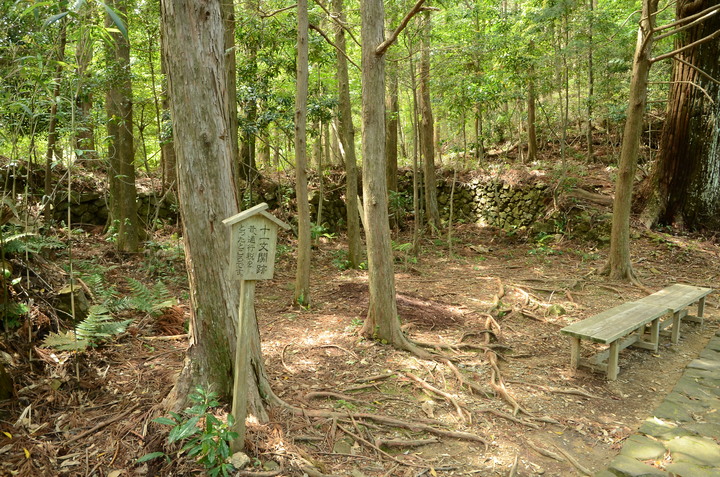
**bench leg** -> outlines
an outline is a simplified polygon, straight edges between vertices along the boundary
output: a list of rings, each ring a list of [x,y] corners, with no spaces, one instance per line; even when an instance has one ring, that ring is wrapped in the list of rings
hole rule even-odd
[[[698,302],[698,306],[697,317],[700,325],[704,324],[703,323],[704,311],[705,300],[705,297],[702,297]]]
[[[578,368],[580,355],[580,338],[573,337],[569,337],[570,341],[571,350],[570,359],[570,365],[573,372]]]
[[[619,351],[618,340],[610,344],[609,354],[607,368],[607,379],[612,381],[616,380],[619,371],[618,362],[619,355]]]
[[[657,352],[659,344],[660,317],[656,319],[651,322],[650,335],[650,342],[653,346],[650,350]]]
[[[679,340],[680,334],[681,312],[682,311],[678,311],[673,314],[673,321],[672,326],[671,337],[671,341],[673,344],[677,344]]]

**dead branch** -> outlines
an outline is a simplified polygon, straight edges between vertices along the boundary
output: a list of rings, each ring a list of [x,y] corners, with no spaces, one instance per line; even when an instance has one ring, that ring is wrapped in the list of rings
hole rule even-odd
[[[360,66],[359,66],[348,56],[346,52],[338,48],[335,44],[320,28],[312,24],[308,24],[309,28],[315,31],[323,37],[327,43],[339,53],[343,55],[353,66],[359,70],[361,70]]]
[[[655,57],[648,60],[651,64],[674,56],[682,52],[704,43],[708,42],[720,36],[720,29],[694,42],[672,51]]]
[[[260,14],[260,18],[268,18],[276,15],[285,11],[290,10],[297,7],[297,4],[293,4],[293,5],[269,12],[266,13],[259,9],[258,10]]]
[[[281,474],[285,469],[279,469],[272,471],[248,471],[242,470],[236,471],[234,475],[240,477],[273,477]]]
[[[704,10],[671,23],[655,27],[652,33],[656,33],[660,31],[682,25],[688,22],[692,22],[697,19],[705,16],[705,15],[717,10],[720,9],[720,5],[714,5]],[[656,37],[655,40],[656,42],[658,37]]]
[[[417,376],[409,372],[405,372],[404,375],[416,383],[422,388],[438,395],[450,402],[455,408],[461,422],[465,423],[469,419],[471,422],[471,415],[463,408],[455,397],[431,385]]]
[[[361,46],[361,44],[350,29],[343,23],[337,18],[337,13],[330,12],[321,0],[316,0],[316,4],[320,6],[325,12],[331,20],[348,33],[348,34],[357,46]]]
[[[720,84],[720,81],[693,64],[678,57],[674,57],[673,60],[677,61],[686,65],[692,68],[696,71],[702,76],[714,83]]]
[[[400,24],[393,32],[388,39],[387,39],[376,48],[375,54],[379,56],[383,55],[386,51],[396,40],[399,35],[404,29],[412,18],[418,13],[420,12],[422,6],[425,2],[425,0],[418,0],[411,10],[407,13],[403,19]]]
[[[327,391],[314,391],[306,394],[304,399],[309,400],[326,397],[334,398],[340,400],[359,402],[364,402],[364,400],[358,399],[348,395],[335,392]]]
[[[586,475],[593,475],[593,473],[589,470],[583,466],[573,457],[566,451],[560,447],[556,444],[554,444],[555,448],[574,466],[577,470]]]
[[[575,198],[601,205],[605,205],[607,206],[612,205],[614,200],[613,196],[609,196],[602,194],[595,193],[579,188],[575,188],[566,193],[568,197]]]
[[[91,428],[64,441],[65,444],[69,444],[90,435],[107,426],[122,419],[132,412],[139,406],[135,405],[121,413],[107,420],[96,425]]]
[[[420,439],[409,440],[399,439],[389,439],[377,438],[375,441],[375,445],[379,447],[385,446],[386,447],[417,447],[441,442],[438,438]]]
[[[146,336],[148,337],[142,336],[138,338],[144,341],[164,341],[179,340],[186,339],[190,336],[187,334],[181,334],[177,335],[157,336]]]

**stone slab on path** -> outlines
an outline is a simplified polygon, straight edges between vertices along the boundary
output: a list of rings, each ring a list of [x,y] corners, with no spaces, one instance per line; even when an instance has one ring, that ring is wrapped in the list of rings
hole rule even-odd
[[[718,331],[697,359],[688,364],[680,380],[655,411],[639,428],[638,433],[627,439],[618,455],[605,470],[597,473],[595,477],[649,477],[662,476],[693,477],[720,477],[720,390],[720,331]]]

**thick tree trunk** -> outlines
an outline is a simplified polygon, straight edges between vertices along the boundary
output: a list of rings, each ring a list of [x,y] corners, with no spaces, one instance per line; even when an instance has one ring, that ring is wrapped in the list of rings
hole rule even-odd
[[[295,143],[296,197],[298,213],[298,238],[297,265],[294,296],[294,302],[305,307],[310,304],[309,276],[310,272],[311,246],[310,216],[308,194],[307,166],[308,168],[306,124],[309,70],[308,53],[308,5],[307,0],[299,0],[297,5],[298,17],[296,91],[295,106]]]
[[[162,12],[164,45],[178,165],[180,207],[183,220],[192,309],[190,330],[191,340],[184,368],[166,403],[171,409],[183,408],[188,394],[196,385],[209,386],[226,397],[231,396],[233,381],[233,361],[239,300],[239,283],[230,276],[230,235],[222,220],[238,212],[238,205],[233,168],[233,147],[229,139],[228,96],[224,49],[224,32],[219,0],[162,0]],[[258,389],[267,385],[260,350],[260,341],[256,322],[248,325],[253,332],[249,339],[249,357],[252,369],[247,382],[249,412],[262,420],[267,418]]]
[[[643,120],[646,106],[648,79],[651,64],[649,60],[653,42],[652,34],[657,10],[658,0],[644,0],[640,25],[638,33],[631,80],[629,101],[618,168],[611,234],[610,250],[607,263],[603,271],[609,274],[611,278],[625,280],[634,278],[630,257],[630,216],[633,185],[640,146]]]
[[[720,85],[698,72],[698,68],[715,79],[720,78],[720,41],[716,39],[677,54],[673,67],[672,82],[666,118],[661,137],[659,154],[649,179],[645,184],[644,195],[647,199],[641,218],[645,225],[651,226],[657,223],[680,225],[692,229],[720,230],[720,121]],[[701,24],[680,34],[675,47],[681,48],[720,29],[720,15],[714,15]],[[683,0],[677,4],[677,18],[682,19],[718,4],[718,0],[687,1]]]
[[[108,142],[110,197],[110,212],[111,224],[116,234],[116,249],[123,252],[137,252],[139,245],[139,219],[137,213],[135,181],[132,84],[130,66],[130,43],[120,32],[110,32],[114,42],[108,47],[107,66],[109,73],[110,85],[106,95],[106,103]],[[110,4],[127,20],[128,3],[126,0],[116,0]],[[112,23],[108,16],[106,23],[109,27]]]
[[[436,231],[440,229],[440,218],[438,209],[434,149],[434,118],[432,112],[430,93],[430,35],[431,31],[430,12],[425,12],[424,25],[421,48],[421,55],[419,80],[419,104],[421,120],[420,133],[420,141],[422,156],[425,198],[425,211],[427,224]]]
[[[352,117],[347,60],[345,56],[346,46],[345,31],[340,27],[336,25],[335,36],[335,43],[338,49],[337,58],[337,71],[336,76],[338,84],[339,103],[338,108],[338,133],[345,161],[346,179],[346,194],[348,249],[348,260],[352,268],[357,268],[362,260],[359,214],[356,197],[358,196],[358,176],[355,151],[355,135]],[[333,0],[333,8],[340,23],[345,24],[345,15],[343,9],[343,0]]]

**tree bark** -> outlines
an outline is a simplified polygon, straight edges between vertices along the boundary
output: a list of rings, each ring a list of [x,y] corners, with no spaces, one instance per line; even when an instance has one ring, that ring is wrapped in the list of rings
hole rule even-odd
[[[386,114],[387,118],[386,125],[386,134],[385,139],[386,145],[387,161],[386,174],[388,191],[398,191],[398,185],[397,179],[398,169],[398,136],[399,120],[398,75],[397,68],[395,65],[388,76],[388,85],[386,93]]]
[[[647,199],[640,219],[649,227],[658,223],[683,227],[695,230],[720,230],[720,125],[717,120],[720,115],[720,85],[698,72],[698,68],[714,79],[720,79],[720,40],[714,40],[678,53],[674,63],[666,117],[660,141],[659,155],[649,178],[644,185],[643,195]],[[720,15],[715,15],[697,26],[679,34],[675,46],[681,48],[702,38],[715,31],[720,30]],[[681,0],[676,7],[678,21],[717,4],[718,0],[687,1]]]
[[[107,118],[110,196],[110,213],[111,225],[116,234],[116,250],[124,252],[137,252],[139,245],[139,218],[137,214],[135,178],[133,123],[133,107],[132,84],[130,66],[130,43],[120,32],[111,32],[112,44],[108,46],[107,57],[107,66],[110,84],[106,96],[106,110]],[[116,0],[109,3],[127,22],[128,0]],[[111,26],[113,21],[108,17],[105,24]]]
[[[296,96],[295,101],[295,143],[296,197],[298,213],[298,238],[297,265],[294,296],[294,302],[302,306],[307,306],[310,302],[309,282],[311,250],[310,213],[309,208],[307,170],[308,165],[307,154],[307,136],[306,131],[307,103],[309,72],[308,49],[308,5],[307,0],[299,0],[297,5],[298,17],[297,52]]]
[[[385,111],[384,104],[385,82],[385,62],[383,54],[377,54],[376,49],[384,42],[384,6],[382,0],[366,0],[361,3],[362,80],[363,160],[363,188],[367,245],[369,288],[369,305],[367,318],[361,331],[363,335],[380,340],[400,349],[411,350],[419,355],[423,354],[402,334],[397,309],[393,258],[391,246],[387,196],[385,136]]]
[[[353,122],[349,87],[348,64],[345,54],[346,50],[345,30],[336,24],[335,41],[338,51],[336,56],[338,91],[339,96],[338,105],[338,133],[345,161],[346,179],[346,196],[348,247],[348,260],[352,268],[357,268],[362,261],[359,213],[357,202],[358,190],[358,176],[355,149],[355,135]],[[339,23],[344,24],[346,20],[343,8],[343,0],[333,0],[333,8],[337,16]]]
[[[220,2],[224,33],[225,68],[227,84],[228,98],[228,119],[229,123],[228,130],[230,144],[232,148],[233,160],[233,164],[236,164],[239,159],[238,126],[237,89],[235,30],[236,26],[235,13],[235,5],[234,0],[221,0]],[[237,166],[233,169],[237,172]]]
[[[430,41],[431,25],[430,12],[424,12],[424,25],[421,46],[421,55],[419,79],[419,104],[421,120],[420,135],[420,141],[422,157],[425,198],[425,211],[427,224],[436,231],[440,229],[440,218],[438,209],[434,149],[434,123],[430,95]]]
[[[225,68],[224,31],[219,0],[162,0],[162,15],[164,46],[178,166],[180,208],[183,221],[191,304],[190,346],[183,369],[173,390],[165,402],[172,409],[182,409],[191,390],[198,385],[209,387],[227,397],[231,396],[233,381],[233,361],[239,300],[239,284],[230,276],[230,235],[222,220],[238,212],[238,204],[233,167],[233,150],[229,133],[227,77]],[[254,414],[261,420],[267,419],[259,389],[268,386],[261,356],[257,323],[250,323],[249,356],[251,370],[247,383],[249,413]]]
[[[629,280],[634,278],[630,257],[630,216],[633,185],[639,152],[643,121],[646,106],[648,79],[651,64],[649,60],[653,42],[652,33],[655,23],[658,0],[643,0],[642,15],[637,37],[630,88],[630,93],[619,163],[613,211],[610,250],[607,263],[603,271],[613,279]]]

